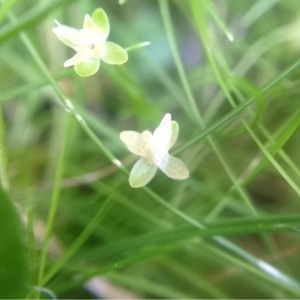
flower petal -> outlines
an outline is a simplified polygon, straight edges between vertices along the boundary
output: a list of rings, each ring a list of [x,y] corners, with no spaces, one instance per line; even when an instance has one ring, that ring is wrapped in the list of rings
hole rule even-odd
[[[68,26],[62,25],[57,21],[54,22],[56,22],[58,26],[53,28],[52,30],[59,40],[69,47],[73,48],[75,47],[80,43],[81,37],[80,31],[74,28]]]
[[[145,133],[143,134],[138,133],[140,132],[132,131],[124,131],[120,133],[120,138],[121,140],[125,145],[129,151],[136,155],[141,156],[146,156],[147,154],[147,148],[145,138]],[[151,135],[150,131],[149,134]]]
[[[87,14],[86,14],[84,18],[83,28],[85,32],[92,31],[97,31],[98,33],[99,29],[98,27],[92,18]]]
[[[171,123],[172,131],[171,137],[167,147],[168,150],[172,148],[176,142],[178,137],[179,131],[179,126],[177,122],[176,121],[172,121]]]
[[[71,58],[64,62],[64,67],[68,67],[80,64],[85,62],[89,60],[91,58],[87,56],[78,53],[76,54]]]
[[[157,167],[153,165],[148,162],[143,158],[140,158],[134,165],[130,172],[129,181],[130,185],[134,188],[138,188],[144,186],[150,182],[152,180],[156,173],[157,169]]]
[[[110,30],[110,26],[109,19],[107,15],[103,9],[99,8],[95,10],[92,15],[92,18],[97,27],[97,29],[102,36],[106,40],[109,34]]]
[[[87,77],[92,75],[96,73],[98,70],[100,66],[100,60],[96,59],[90,59],[90,60],[77,64],[74,67],[75,71],[79,76],[83,77]]]
[[[160,124],[159,125],[155,130],[153,134],[153,138],[154,144],[160,146],[160,148],[166,148],[166,150],[168,150],[167,147],[171,139],[172,135],[172,129],[171,114],[167,113],[163,118]]]
[[[101,58],[105,63],[118,65],[123,64],[128,60],[128,56],[127,51],[117,44],[109,41],[107,42],[106,43],[106,52],[104,56],[104,57]]]
[[[164,159],[158,166],[167,176],[173,179],[181,180],[185,179],[189,177],[189,172],[187,167],[182,160],[179,159],[173,156],[168,154],[169,155],[166,155]]]

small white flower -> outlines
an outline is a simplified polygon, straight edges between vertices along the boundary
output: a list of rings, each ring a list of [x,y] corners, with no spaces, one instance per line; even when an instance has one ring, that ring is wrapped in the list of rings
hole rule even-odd
[[[168,177],[178,180],[182,180],[189,177],[189,171],[183,161],[169,154],[168,152],[174,145],[177,139],[179,131],[179,127],[177,122],[171,120],[171,116],[169,113],[165,115],[160,124],[156,129],[153,134],[149,131],[144,131],[141,133],[134,131],[124,131],[120,133],[120,138],[130,152],[141,157],[134,165],[130,173],[129,180],[130,186],[136,188],[141,187],[150,182],[155,175],[158,168],[162,170]]]
[[[53,31],[56,35],[58,39],[68,46],[74,49],[77,53],[71,58],[64,63],[64,67],[74,66],[76,72],[81,76],[90,76],[96,73],[100,66],[100,62],[102,61],[109,64],[124,64],[128,59],[127,51],[117,44],[109,41],[107,41],[110,29],[110,25],[108,17],[104,11],[105,10],[98,8],[94,12],[91,18],[87,13],[84,18],[83,29],[78,30],[68,26],[62,25],[56,21],[57,27],[53,28]]]

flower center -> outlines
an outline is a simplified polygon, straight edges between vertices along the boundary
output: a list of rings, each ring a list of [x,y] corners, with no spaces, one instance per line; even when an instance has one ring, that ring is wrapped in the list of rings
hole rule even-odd
[[[86,53],[89,57],[97,59],[100,59],[105,55],[106,51],[106,40],[103,40],[102,36],[95,30],[82,30],[81,35],[81,44],[79,45],[82,51]]]
[[[152,134],[151,133],[147,136],[144,136],[144,140],[146,152],[147,154],[145,157],[150,163],[157,166],[163,163],[167,154],[168,154],[168,150],[164,145],[163,141],[158,141],[154,139]]]

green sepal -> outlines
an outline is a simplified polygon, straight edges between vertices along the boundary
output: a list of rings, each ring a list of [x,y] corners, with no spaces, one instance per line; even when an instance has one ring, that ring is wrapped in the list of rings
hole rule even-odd
[[[99,34],[103,35],[103,39],[107,39],[108,36],[110,31],[110,26],[109,19],[107,15],[103,9],[99,8],[95,10],[92,15],[92,18],[94,22],[97,26],[99,31],[102,32]]]
[[[123,64],[128,61],[128,56],[127,51],[117,44],[109,41],[107,42],[106,43],[106,52],[104,56],[104,57],[101,58],[105,63],[115,65],[119,65]]]
[[[87,61],[76,65],[74,67],[75,72],[80,76],[82,77],[86,77],[94,75],[99,69],[100,65],[100,60],[98,59],[91,59]]]
[[[179,132],[179,126],[177,122],[176,121],[172,121],[171,124],[172,128],[172,132],[170,141],[168,145],[168,150],[169,150],[173,147],[177,140]]]

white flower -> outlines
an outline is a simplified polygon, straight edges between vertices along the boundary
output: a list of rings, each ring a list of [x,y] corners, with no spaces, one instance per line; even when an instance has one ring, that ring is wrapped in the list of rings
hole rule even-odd
[[[74,66],[76,72],[81,76],[90,76],[96,73],[100,66],[100,62],[102,61],[109,64],[124,64],[128,59],[127,51],[117,44],[109,41],[107,41],[110,29],[110,25],[109,20],[104,10],[99,8],[94,11],[94,12],[91,18],[87,13],[84,18],[83,29],[78,30],[68,26],[62,25],[56,21],[57,27],[53,28],[53,31],[56,35],[58,39],[68,46],[74,49],[77,53],[71,58],[67,60],[64,64],[65,67]]]
[[[141,187],[150,182],[155,175],[158,168],[162,170],[167,176],[173,179],[182,180],[189,177],[189,171],[183,161],[169,154],[168,152],[174,145],[177,139],[179,131],[179,127],[177,122],[171,120],[171,116],[169,113],[165,115],[160,124],[156,129],[153,134],[148,131],[144,131],[141,133],[134,131],[124,131],[120,133],[120,138],[130,152],[141,157],[134,165],[130,173],[129,180],[130,185],[135,188]]]

